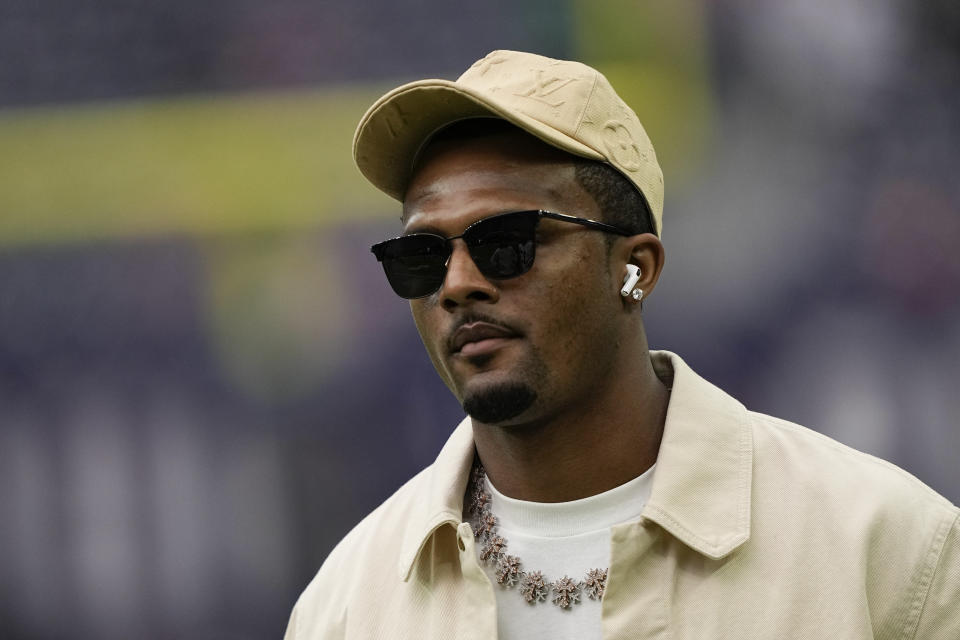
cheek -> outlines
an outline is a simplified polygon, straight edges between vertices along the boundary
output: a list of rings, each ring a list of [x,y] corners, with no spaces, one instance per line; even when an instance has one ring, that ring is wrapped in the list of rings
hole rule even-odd
[[[422,339],[423,339],[429,329],[426,320],[426,311],[425,306],[421,300],[411,300],[409,303],[411,314],[417,329]]]
[[[429,357],[440,376],[447,382],[448,377],[445,372],[439,350],[439,337],[440,331],[435,322],[431,322],[431,306],[422,300],[415,300],[410,302],[411,312],[415,325]]]
[[[577,362],[595,352],[601,341],[605,340],[609,331],[608,323],[613,319],[616,309],[611,307],[611,301],[619,302],[608,294],[612,285],[601,266],[596,262],[599,258],[594,255],[575,255],[572,266],[564,271],[564,275],[556,278],[544,278],[545,284],[537,290],[537,304],[543,321],[541,325],[540,347],[546,356],[568,369],[573,362]]]

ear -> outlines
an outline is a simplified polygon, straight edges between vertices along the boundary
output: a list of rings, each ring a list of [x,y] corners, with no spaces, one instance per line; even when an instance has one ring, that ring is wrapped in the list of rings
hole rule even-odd
[[[649,297],[655,288],[663,268],[665,259],[664,247],[657,236],[648,233],[617,239],[611,252],[611,266],[614,282],[622,283],[627,273],[626,264],[636,265],[640,270],[640,277],[635,286],[643,290],[645,300]]]

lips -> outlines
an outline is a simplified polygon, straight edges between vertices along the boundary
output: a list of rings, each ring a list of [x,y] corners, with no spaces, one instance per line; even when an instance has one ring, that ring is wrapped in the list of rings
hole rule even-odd
[[[449,341],[450,352],[454,354],[460,353],[466,346],[468,351],[476,350],[471,345],[488,341],[490,346],[494,346],[496,341],[518,337],[517,333],[505,326],[484,322],[471,322],[462,325],[453,333]]]

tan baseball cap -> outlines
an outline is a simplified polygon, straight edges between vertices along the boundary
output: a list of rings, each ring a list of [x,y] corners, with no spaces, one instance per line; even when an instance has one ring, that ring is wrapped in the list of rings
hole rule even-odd
[[[408,83],[389,92],[376,101],[363,117],[354,136],[353,147],[355,161],[363,175],[378,188],[392,197],[402,201],[418,155],[431,136],[449,124],[469,118],[494,117],[505,119],[551,145],[578,156],[608,163],[633,183],[647,200],[658,234],[662,230],[663,178],[652,144],[634,112],[616,93],[606,78],[598,71],[579,62],[558,60],[523,52],[496,50],[477,61],[455,81],[430,79]]]

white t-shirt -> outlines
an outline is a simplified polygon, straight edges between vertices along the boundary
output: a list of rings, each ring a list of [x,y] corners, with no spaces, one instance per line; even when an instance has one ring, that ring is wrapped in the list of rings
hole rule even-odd
[[[590,569],[608,569],[610,553],[610,530],[613,525],[638,519],[650,495],[655,465],[640,476],[607,492],[579,500],[562,503],[539,503],[517,500],[501,495],[486,478],[486,490],[491,495],[490,510],[498,519],[498,532],[507,542],[506,553],[520,557],[525,572],[541,570],[547,583],[568,576],[576,581],[583,581]],[[529,605],[520,594],[517,586],[507,589],[497,584],[493,566],[481,563],[493,583],[497,601],[498,633],[500,640],[560,640],[564,639],[589,640],[601,638],[601,603],[582,594],[579,602],[564,610],[552,603],[553,594],[545,601]],[[477,545],[478,554],[483,545]]]

